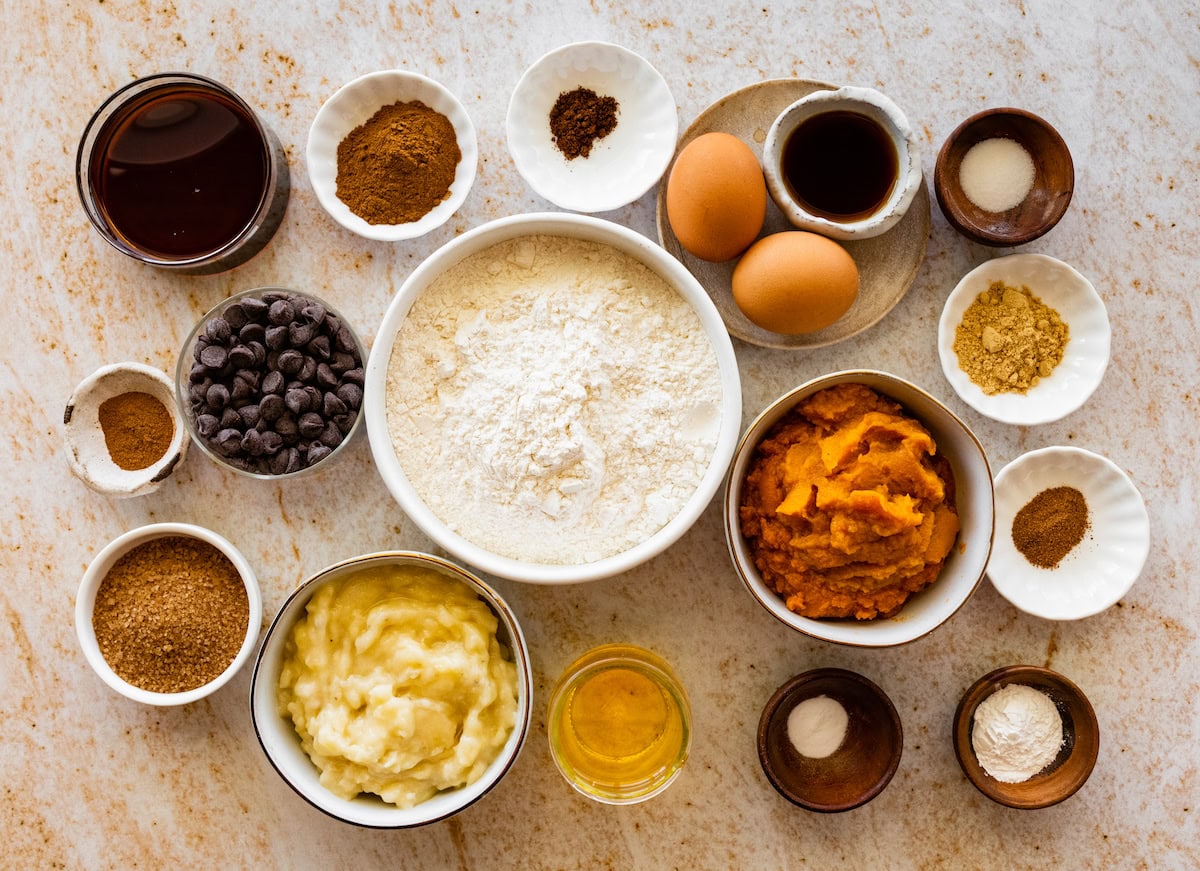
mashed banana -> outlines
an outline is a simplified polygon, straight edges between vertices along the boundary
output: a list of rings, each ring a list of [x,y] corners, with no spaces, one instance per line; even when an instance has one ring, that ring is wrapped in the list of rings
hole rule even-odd
[[[366,791],[402,808],[412,807],[444,790],[465,786],[477,780],[502,749],[517,721],[517,671],[496,638],[498,619],[472,589],[428,567],[390,565],[371,567],[321,587],[307,605],[307,613],[294,627],[286,642],[278,692],[280,710],[292,720],[306,752],[320,771],[321,784],[347,800]]]
[[[840,384],[809,396],[772,428],[756,449],[744,485],[740,510],[741,528],[763,580],[785,598],[788,609],[804,616],[872,618],[896,614],[910,595],[935,581],[959,531],[952,471],[927,430],[892,401],[861,384]]]

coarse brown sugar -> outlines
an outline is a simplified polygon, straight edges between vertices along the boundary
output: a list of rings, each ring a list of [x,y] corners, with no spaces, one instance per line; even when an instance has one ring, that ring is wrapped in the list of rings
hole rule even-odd
[[[248,627],[249,603],[245,586],[233,562],[211,543],[183,536],[166,536],[142,543],[118,559],[102,581],[97,592],[92,621],[100,652],[116,674],[132,685],[151,692],[178,693],[201,687],[218,677],[235,658],[244,641]]]
[[[1069,338],[1069,328],[1057,311],[1045,304],[1026,287],[1014,288],[996,280],[970,304],[957,328],[953,345],[959,366],[987,395],[1008,392],[1025,393],[1041,379],[1049,376],[1061,361]]]

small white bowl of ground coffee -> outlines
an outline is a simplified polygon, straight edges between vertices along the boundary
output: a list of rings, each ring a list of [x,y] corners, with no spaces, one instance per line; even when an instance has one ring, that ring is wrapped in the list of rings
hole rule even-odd
[[[445,223],[464,202],[476,176],[478,150],[475,129],[462,103],[446,87],[422,75],[399,70],[384,70],[365,75],[346,84],[323,103],[310,128],[305,158],[310,180],[321,205],[338,224],[366,238],[381,241],[398,241],[420,237]]]
[[[128,362],[105,365],[80,382],[69,398],[64,411],[64,434],[67,458],[71,469],[89,488],[106,495],[122,498],[150,494],[166,480],[186,455],[189,439],[175,402],[173,384],[164,372],[144,364]]]
[[[94,558],[83,576],[76,601],[76,630],[85,658],[102,680],[117,692],[139,703],[164,706],[187,704],[207,696],[228,682],[252,655],[262,622],[262,599],[255,573],[240,552],[225,538],[206,528],[186,523],[157,523],[136,528],[116,538]]]

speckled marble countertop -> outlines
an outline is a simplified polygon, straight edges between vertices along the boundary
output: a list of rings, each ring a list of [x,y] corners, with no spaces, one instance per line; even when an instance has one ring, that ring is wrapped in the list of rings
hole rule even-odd
[[[1038,0],[846,3],[639,3],[628,15],[595,3],[375,3],[299,4],[257,0],[218,10],[199,3],[6,3],[0,46],[4,72],[1,273],[9,338],[0,349],[6,452],[0,569],[0,759],[5,867],[481,867],[550,868],[1200,867],[1200,721],[1200,616],[1197,472],[1200,366],[1195,258],[1200,249],[1196,194],[1200,181],[1200,18],[1193,3]],[[1116,607],[1083,622],[1051,623],[1016,612],[986,582],[945,628],[902,649],[863,652],[803,639],[776,622],[743,591],[729,564],[716,503],[674,548],[628,575],[574,589],[496,582],[523,620],[535,667],[536,712],[529,740],[514,770],[486,799],[450,821],[403,833],[358,830],[327,818],[296,797],[270,769],[253,736],[247,707],[248,669],[211,699],[180,709],[141,708],[109,691],[87,667],[73,637],[72,610],[79,577],[94,554],[121,531],[158,519],[198,522],[231,537],[258,569],[269,616],[299,579],[340,558],[377,549],[431,546],[392,501],[372,466],[365,437],[325,473],[278,486],[224,474],[197,450],[159,492],[134,501],[112,501],[88,490],[70,474],[62,448],[62,407],[76,382],[103,363],[136,359],[171,371],[182,339],[201,313],[232,292],[269,283],[314,291],[340,307],[363,335],[372,337],[393,292],[422,258],[456,235],[495,217],[548,208],[519,177],[503,142],[506,101],[523,70],[548,49],[583,38],[616,41],[646,56],[665,76],[679,106],[681,128],[725,92],[769,77],[792,76],[876,86],[901,104],[921,134],[927,177],[944,136],[982,107],[1016,105],[1050,118],[1072,148],[1078,177],[1073,205],[1055,231],[1022,249],[1057,255],[1089,276],[1107,303],[1113,327],[1113,362],[1096,396],[1062,422],[1026,429],[977,416],[954,396],[938,365],[934,342],[940,305],[961,274],[999,252],[963,241],[935,209],[927,257],[909,294],[886,319],[854,340],[806,354],[737,346],[748,420],[783,390],[822,372],[869,365],[911,379],[945,400],[977,431],[996,470],[1026,449],[1068,443],[1101,452],[1127,470],[1147,500],[1153,553],[1140,580]],[[136,76],[181,68],[228,83],[254,106],[288,149],[295,189],[280,232],[256,260],[218,277],[183,277],[139,266],[111,250],[88,225],[73,186],[75,147],[86,120],[107,95]],[[323,100],[351,77],[392,66],[432,75],[461,97],[479,130],[480,174],[466,204],[444,228],[412,243],[373,244],[338,228],[317,205],[302,164],[307,127]],[[616,639],[655,648],[675,664],[693,699],[696,734],[691,761],[670,791],[641,806],[607,808],[574,794],[553,768],[545,742],[544,705],[556,674],[580,651]],[[757,765],[753,733],[764,701],[789,675],[814,666],[847,666],[883,685],[901,711],[907,744],[893,784],[868,807],[828,818],[797,810],[772,791]],[[970,787],[954,759],[949,726],[960,693],[982,673],[1009,663],[1047,664],[1080,684],[1096,707],[1103,738],[1095,774],[1077,795],[1052,809],[1026,813],[996,806]],[[608,217],[654,237],[654,192]]]

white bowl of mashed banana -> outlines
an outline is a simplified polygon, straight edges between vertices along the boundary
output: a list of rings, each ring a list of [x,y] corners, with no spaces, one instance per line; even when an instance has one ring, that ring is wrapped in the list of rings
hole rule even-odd
[[[305,581],[289,596],[267,631],[254,668],[250,702],[255,733],[273,768],[300,797],[334,818],[366,828],[408,828],[442,820],[466,808],[487,793],[515,763],[531,721],[532,676],[526,641],[514,614],[495,590],[459,566],[430,554],[396,551],[358,556],[330,566]]]
[[[384,482],[409,517],[433,540],[457,558],[498,577],[552,585],[593,580],[624,572],[660,553],[691,527],[718,490],[737,443],[741,413],[740,382],[731,340],[710,297],[686,268],[641,233],[586,215],[526,214],[500,219],[459,236],[424,261],[399,288],[382,322],[366,372],[364,409],[373,457]]]

